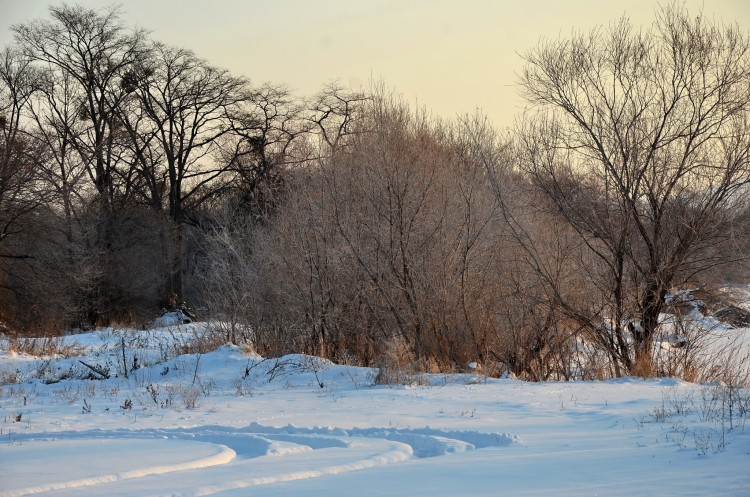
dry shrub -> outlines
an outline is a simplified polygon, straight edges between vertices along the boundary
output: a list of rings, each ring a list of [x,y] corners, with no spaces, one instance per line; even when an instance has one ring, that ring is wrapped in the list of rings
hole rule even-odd
[[[443,365],[436,357],[430,356],[429,358],[423,359],[419,361],[419,370],[423,372],[431,374],[435,374],[447,372],[452,372],[452,368],[448,365]]]
[[[303,327],[290,321],[281,320],[281,322],[272,324],[253,324],[253,334],[252,345],[255,352],[264,357],[277,357],[292,353],[298,353],[307,349],[304,346],[304,339],[305,335],[302,331]]]
[[[488,361],[481,364],[481,372],[485,377],[499,378],[513,372],[510,372],[505,364],[499,361]]]
[[[697,383],[713,383],[722,382],[729,385],[750,386],[750,348],[744,341],[745,332],[744,328],[730,329],[720,324],[710,325],[703,319],[693,320],[677,316],[674,321],[676,334],[682,341],[675,346],[672,342],[662,342],[655,355],[656,370],[659,376],[670,376]]]
[[[0,385],[4,385],[13,384],[19,383],[19,375],[17,371],[0,371]],[[3,393],[0,389],[0,395]]]
[[[239,345],[239,348],[242,353],[246,355],[255,355],[258,353],[257,352],[254,345],[251,341],[246,341]]]
[[[386,342],[385,347],[376,366],[378,371],[374,379],[373,384],[378,385],[407,385],[424,384],[424,379],[420,374],[414,354],[406,340],[401,337],[392,337]]]
[[[652,378],[655,376],[655,372],[654,363],[650,356],[646,354],[642,354],[637,356],[633,363],[630,373],[633,377],[634,376],[641,378]]]
[[[44,318],[30,326],[24,327],[21,326],[11,327],[12,333],[7,334],[19,337],[33,338],[44,337],[60,337],[64,335],[66,331],[71,328],[59,319],[51,318]]]
[[[708,384],[713,383],[748,389],[750,388],[750,353],[737,348],[725,354],[723,357],[714,357],[714,362],[711,364],[706,364],[699,375],[698,380],[701,383]]]
[[[684,369],[682,373],[682,380],[693,383],[697,383],[700,376],[700,372],[697,367],[691,365],[687,365]]]
[[[486,342],[497,326],[496,302],[503,244],[498,239],[503,227],[497,201],[488,184],[481,155],[497,145],[494,134],[476,146],[475,131],[466,123],[448,123],[435,120],[421,111],[412,112],[404,102],[379,89],[362,109],[361,120],[330,154],[323,155],[314,167],[302,168],[289,177],[289,194],[274,217],[272,229],[256,229],[249,254],[258,259],[245,265],[255,274],[253,327],[257,332],[256,345],[263,356],[298,350],[340,362],[403,368],[382,355],[386,335],[395,334],[407,339],[417,359],[425,361],[412,369],[449,371],[463,368],[470,359],[481,359]],[[262,328],[283,322],[282,330]],[[240,241],[232,241],[226,246],[241,247]],[[240,273],[237,263],[228,267]],[[231,291],[219,295],[229,299]]]
[[[573,353],[573,362],[574,378],[580,380],[603,380],[614,376],[611,358],[603,351],[587,345],[580,341],[577,346],[579,351]]]
[[[210,330],[197,331],[188,339],[175,345],[176,355],[193,354],[203,354],[212,352],[227,344],[226,336],[222,333]]]

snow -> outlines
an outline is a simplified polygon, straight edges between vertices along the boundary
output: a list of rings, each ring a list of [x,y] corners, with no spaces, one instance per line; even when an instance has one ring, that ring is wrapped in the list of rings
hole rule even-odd
[[[87,486],[100,487],[106,483],[172,472],[181,472],[230,463],[237,453],[223,445],[183,441],[168,441],[157,439],[134,440],[122,439],[107,440],[105,445],[97,440],[74,437],[70,440],[36,440],[22,443],[8,455],[8,460],[4,462],[3,495],[16,496],[49,492],[57,490],[80,489]],[[109,459],[113,450],[121,459],[115,471]],[[38,467],[48,468],[45,480],[37,480]]]
[[[190,323],[191,319],[187,316],[180,310],[175,310],[177,311],[166,312],[162,315],[156,318],[151,325],[153,328],[175,326],[182,324]]]
[[[180,354],[181,347],[202,330],[199,323],[141,331],[111,329],[64,338],[84,355],[37,357],[11,351],[0,341],[0,497],[28,495],[71,496],[280,496],[284,495],[369,496],[459,495],[590,496],[750,496],[750,428],[738,419],[731,430],[705,415],[707,387],[670,379],[535,383],[470,375],[426,375],[421,386],[372,386],[376,371],[296,354],[267,360],[228,344],[207,354]],[[96,378],[79,360],[109,371],[110,379]]]

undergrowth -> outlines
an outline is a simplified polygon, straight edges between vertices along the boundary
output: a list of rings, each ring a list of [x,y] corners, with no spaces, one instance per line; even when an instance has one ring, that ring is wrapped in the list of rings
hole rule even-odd
[[[726,450],[730,434],[737,431],[744,432],[747,422],[750,417],[750,389],[743,385],[718,382],[704,387],[697,391],[682,392],[676,388],[667,389],[662,394],[662,403],[645,417],[640,419],[640,424],[647,423],[671,424],[670,430],[665,433],[666,440],[675,444],[681,448],[694,448],[700,455],[717,454]]]

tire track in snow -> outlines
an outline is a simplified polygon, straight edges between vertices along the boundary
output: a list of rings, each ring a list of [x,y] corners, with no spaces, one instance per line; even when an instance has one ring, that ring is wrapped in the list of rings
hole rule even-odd
[[[135,439],[169,441],[187,441],[223,447],[222,451],[203,465],[193,462],[109,474],[62,483],[53,483],[26,488],[9,494],[0,493],[0,497],[13,497],[30,493],[47,492],[51,495],[163,495],[199,497],[237,489],[364,470],[383,465],[399,463],[414,458],[436,457],[446,454],[490,447],[499,447],[511,445],[518,439],[506,433],[483,433],[471,431],[444,431],[427,427],[419,429],[368,428],[296,427],[292,425],[277,427],[253,423],[243,428],[212,426],[183,429],[103,430],[55,433],[56,438],[63,436],[68,442],[102,439],[114,440]],[[24,438],[31,440],[35,437],[30,434]]]
[[[140,478],[148,476],[202,469],[208,467],[226,464],[235,459],[236,453],[228,447],[222,445],[201,443],[202,448],[209,447],[213,450],[211,454],[195,459],[173,464],[166,464],[132,469],[124,471],[95,475],[63,481],[49,482],[37,485],[5,491],[0,491],[0,497],[17,497],[42,493],[47,493],[59,490],[75,489],[77,491],[84,487],[100,486],[108,483]],[[50,442],[50,446],[45,445],[40,448],[48,457],[50,452],[54,453],[55,444],[60,445],[64,442]],[[31,461],[24,461],[29,464],[34,464],[36,459],[36,464],[43,465],[44,463],[33,457]],[[149,445],[157,445],[152,449],[159,450],[158,444],[162,440],[151,440],[158,443]],[[117,450],[116,445],[113,449],[108,446],[108,450]],[[4,468],[10,472],[11,468]]]

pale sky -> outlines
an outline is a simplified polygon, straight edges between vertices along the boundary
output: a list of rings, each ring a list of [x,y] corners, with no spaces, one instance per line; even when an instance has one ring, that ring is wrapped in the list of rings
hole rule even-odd
[[[152,39],[191,49],[212,63],[258,83],[268,81],[289,86],[300,95],[312,95],[331,79],[356,89],[373,81],[382,82],[411,103],[423,106],[440,116],[449,118],[481,109],[498,127],[509,126],[524,106],[515,86],[516,75],[523,65],[520,56],[544,38],[553,38],[608,23],[626,13],[635,24],[649,25],[658,3],[654,0],[528,0],[522,1],[474,0],[122,0],[123,22],[150,30]],[[13,42],[10,25],[47,15],[47,6],[61,3],[44,0],[0,0],[0,47]],[[691,13],[702,8],[706,15],[727,22],[738,22],[743,30],[750,33],[750,0],[684,0]],[[99,9],[116,2],[101,0],[82,0],[73,3]]]

